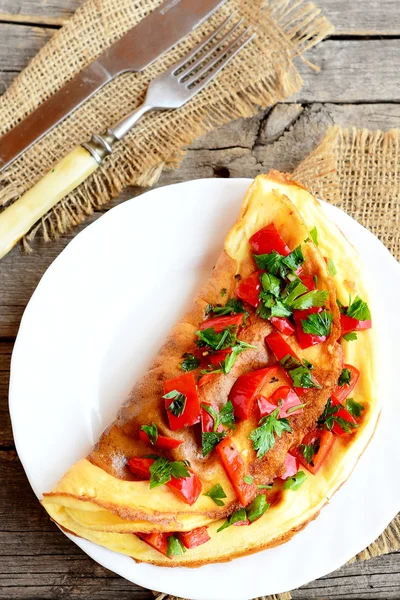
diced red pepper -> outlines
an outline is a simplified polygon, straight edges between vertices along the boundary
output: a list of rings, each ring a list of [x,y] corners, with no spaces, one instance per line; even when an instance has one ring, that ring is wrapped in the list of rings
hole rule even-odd
[[[136,535],[143,541],[153,548],[161,553],[167,557],[168,541],[169,533],[137,533]]]
[[[257,254],[268,254],[275,251],[284,256],[286,256],[290,253],[290,249],[286,244],[273,223],[271,223],[251,236],[249,241],[253,251]]]
[[[268,415],[276,409],[277,407],[276,405],[271,403],[265,396],[261,395],[257,397],[257,402],[259,410],[260,416],[260,418],[264,418],[263,417]]]
[[[344,401],[350,394],[354,388],[359,378],[360,374],[359,370],[355,367],[351,365],[344,364],[342,369],[348,369],[350,372],[350,383],[347,385],[338,385],[335,389],[332,394],[332,400],[335,399],[342,404]]]
[[[202,322],[200,326],[200,330],[204,330],[210,328],[212,328],[218,333],[222,332],[225,329],[230,326],[241,326],[244,318],[244,313],[238,314],[218,317],[214,317]]]
[[[207,373],[203,375],[202,375],[198,381],[197,386],[200,387],[208,383],[213,379],[216,374],[214,373]]]
[[[240,376],[236,381],[231,389],[228,399],[232,402],[234,410],[235,417],[239,419],[247,419],[250,413],[256,396],[259,392],[268,378],[278,369],[278,366],[275,366],[253,371]]]
[[[250,525],[250,521],[248,520],[241,520],[243,521],[238,521],[232,524],[235,526],[246,526]]]
[[[150,473],[149,469],[151,465],[155,462],[154,459],[147,458],[133,457],[128,462],[128,467],[132,473],[141,478],[147,481],[150,477]]]
[[[357,424],[356,420],[345,408],[342,408],[333,416],[342,418],[346,421],[350,423],[355,425]],[[339,436],[346,435],[346,431],[342,429],[338,423],[334,420],[334,424],[331,430],[333,433]],[[336,406],[341,404],[337,399],[332,397],[332,406]]]
[[[189,477],[184,477],[178,478],[172,477],[170,481],[166,483],[167,487],[173,491],[184,503],[191,505],[195,503],[199,496],[202,490],[202,485],[200,479],[189,468]],[[128,466],[132,473],[146,480],[150,479],[150,467],[155,461],[154,459],[138,458],[131,458],[128,463]]]
[[[311,291],[316,289],[315,280],[313,275],[304,274],[300,274],[299,277],[302,283]]]
[[[241,281],[240,285],[236,289],[235,294],[238,298],[256,308],[260,305],[259,293],[261,289],[260,275],[264,271],[257,271],[250,276],[245,279]]]
[[[210,364],[214,366],[219,366],[221,362],[225,360],[226,357],[230,354],[231,354],[232,350],[233,349],[229,348],[227,349],[218,351],[212,354],[211,354],[207,357]]]
[[[312,334],[305,333],[302,326],[302,321],[307,319],[308,315],[322,312],[323,308],[321,307],[312,307],[305,310],[294,310],[293,315],[296,325],[296,336],[299,344],[302,349],[305,349],[311,346],[316,345],[325,341],[327,336],[320,336]]]
[[[164,382],[164,395],[174,390],[176,390],[186,396],[186,401],[184,409],[181,415],[177,417],[168,410],[169,405],[175,400],[173,399],[165,399],[165,405],[167,412],[170,428],[174,431],[186,426],[194,425],[200,421],[200,406],[195,379],[193,373],[186,373],[177,377]]]
[[[178,538],[183,544],[187,549],[191,549],[203,544],[207,542],[211,539],[208,533],[208,528],[204,526],[205,527],[200,527],[187,532],[180,532],[176,534]]]
[[[299,463],[298,459],[294,456],[292,454],[288,453],[286,456],[284,464],[285,468],[285,472],[281,475],[280,479],[285,480],[290,477],[295,476],[299,469]]]
[[[242,457],[233,442],[231,438],[227,437],[215,447],[224,468],[234,488],[240,502],[245,507],[253,498],[257,491],[257,487],[254,483],[248,484],[244,482],[244,478],[247,474],[246,467]]]
[[[361,320],[355,319],[345,314],[341,314],[341,334],[342,336],[348,333],[355,331],[359,331],[369,329],[372,327],[372,320]]]
[[[330,451],[334,443],[335,437],[331,431],[319,429],[315,429],[306,435],[302,441],[302,444],[307,445],[313,445],[317,443],[319,447],[317,451],[314,455],[310,464],[306,461],[302,453],[298,448],[291,450],[291,452],[310,473],[316,475]]]
[[[303,410],[303,408],[300,408],[295,411],[287,413],[287,411],[301,404],[299,397],[293,389],[287,386],[282,386],[276,390],[269,399],[268,402],[275,408],[272,410],[275,410],[281,401],[281,406],[279,414],[279,418],[286,418],[293,415],[297,414]],[[261,414],[262,418],[266,414]]]
[[[210,406],[214,406],[210,403],[203,402],[201,408],[201,422],[202,432],[213,432],[214,430],[214,420],[212,416],[203,408],[203,405]],[[223,428],[221,424],[217,429],[218,433],[219,432],[223,431]],[[213,407],[217,412],[219,412],[217,408]]]
[[[291,347],[282,336],[279,332],[274,332],[265,337],[265,341],[268,345],[272,351],[278,361],[282,360],[285,356],[289,355],[298,360],[299,358]]]
[[[293,326],[289,320],[289,319],[281,317],[271,317],[270,320],[273,325],[282,333],[289,336],[293,334],[295,330],[294,326]]]
[[[197,500],[202,490],[202,485],[201,481],[196,474],[189,470],[190,476],[185,478],[176,478],[172,477],[170,481],[166,484],[168,488],[172,491],[184,502],[192,506]]]
[[[152,446],[161,449],[174,449],[180,446],[183,442],[183,441],[170,438],[162,435],[158,435],[157,442]],[[140,438],[144,443],[151,444],[150,439],[148,435],[144,430],[140,430],[139,435]]]

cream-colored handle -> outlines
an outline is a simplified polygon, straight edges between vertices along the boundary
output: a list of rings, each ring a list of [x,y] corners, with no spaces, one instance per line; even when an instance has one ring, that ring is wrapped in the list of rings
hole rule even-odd
[[[33,187],[20,198],[0,213],[0,259],[9,252],[12,248],[31,228],[42,216],[95,171],[99,165],[89,152],[82,147],[78,147],[65,157],[46,175]]]

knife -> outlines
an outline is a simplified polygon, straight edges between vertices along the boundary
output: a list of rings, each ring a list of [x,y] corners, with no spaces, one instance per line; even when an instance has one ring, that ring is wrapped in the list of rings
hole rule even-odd
[[[0,173],[26,150],[80,106],[106,84],[122,73],[142,71],[199,25],[227,0],[167,0],[158,7],[80,72],[71,80],[12,129],[0,138]]]

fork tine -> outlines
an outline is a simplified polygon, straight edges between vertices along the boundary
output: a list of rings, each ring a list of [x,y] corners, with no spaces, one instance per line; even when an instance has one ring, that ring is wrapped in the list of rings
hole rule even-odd
[[[231,55],[231,51],[236,45],[240,43],[243,39],[252,29],[249,27],[232,41],[227,47],[221,49],[210,62],[206,63],[201,69],[193,74],[189,79],[184,82],[187,88],[194,83],[210,70],[212,70],[212,77],[222,69],[219,68],[213,72],[212,68],[226,55],[227,57],[221,66],[225,66],[230,59],[236,56],[237,52],[243,48],[255,35],[254,34],[242,43]]]
[[[173,75],[189,61],[211,41],[217,36],[220,32],[230,21],[233,17],[235,13],[231,13],[219,27],[215,30],[208,36],[203,39],[192,51],[182,58],[182,60],[177,63],[173,65],[172,71]]]
[[[243,22],[245,18],[241,18],[236,24],[231,27],[228,31],[220,40],[216,41],[210,49],[205,53],[201,55],[195,63],[188,66],[183,72],[179,73],[179,81],[181,82],[185,77],[190,76],[192,72],[200,66],[209,56],[213,54],[218,47],[232,35]]]

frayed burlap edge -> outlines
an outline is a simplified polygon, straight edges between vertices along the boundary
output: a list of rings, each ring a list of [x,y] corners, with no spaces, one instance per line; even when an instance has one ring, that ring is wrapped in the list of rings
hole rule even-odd
[[[396,258],[400,259],[400,174],[400,133],[397,129],[386,132],[352,128],[347,130],[336,126],[329,128],[321,142],[315,149],[295,170],[293,177],[312,191],[314,195],[342,207],[357,220],[370,229],[381,239]],[[377,540],[350,560],[348,564],[365,560],[400,550],[400,514],[391,523]],[[262,597],[257,600],[291,600],[292,596],[289,591],[280,594]],[[156,600],[184,600],[179,598],[153,591]]]
[[[176,168],[184,156],[186,147],[199,136],[234,119],[253,116],[262,107],[270,106],[296,92],[302,86],[302,80],[293,63],[294,59],[332,32],[332,27],[315,6],[302,0],[230,0],[212,17],[176,48],[157,61],[139,77],[127,73],[111,83],[31,149],[0,177],[0,205],[4,206],[18,198],[42,176],[61,155],[86,138],[90,131],[100,131],[110,124],[110,114],[117,119],[138,105],[150,80],[182,55],[233,10],[260,33],[211,84],[185,107],[175,112],[154,113],[143,120],[96,173],[46,215],[25,239],[25,247],[40,230],[46,240],[53,239],[77,226],[95,210],[99,209],[129,185],[149,186],[156,182],[164,166]],[[137,0],[134,5],[128,0],[88,0],[68,23],[39,53],[28,67],[16,80],[0,101],[0,121],[5,131],[85,65],[105,47],[100,42],[112,43],[148,11],[158,5],[158,0]],[[57,71],[56,85],[49,76],[50,71]],[[90,44],[85,45],[91,34]]]

